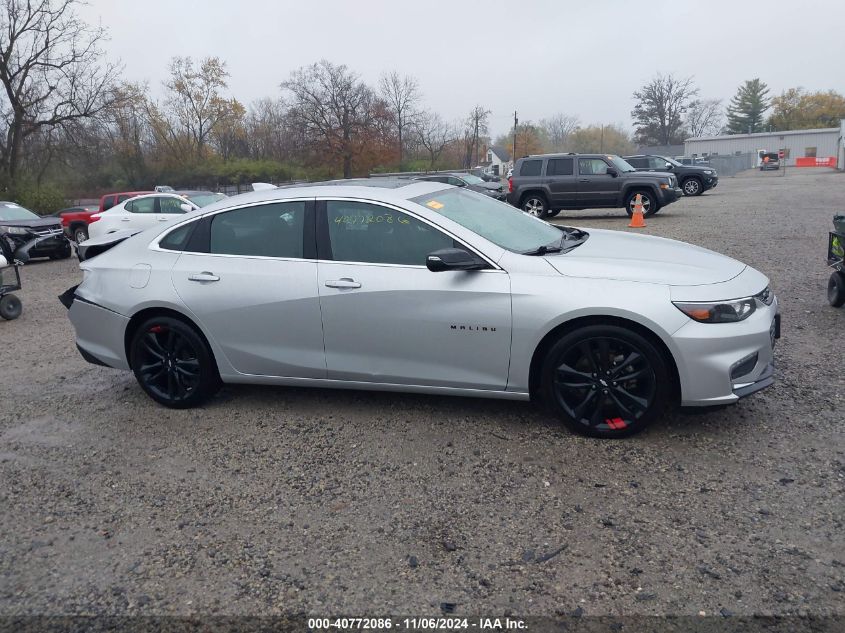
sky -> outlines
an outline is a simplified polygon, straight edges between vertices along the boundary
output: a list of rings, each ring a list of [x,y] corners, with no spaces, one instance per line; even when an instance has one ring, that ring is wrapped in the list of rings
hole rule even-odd
[[[841,0],[557,0],[356,0],[352,1],[220,0],[91,0],[78,11],[87,22],[103,25],[111,38],[103,45],[109,60],[122,62],[125,80],[148,82],[152,94],[158,97],[172,56],[219,57],[228,64],[230,94],[246,104],[261,97],[281,95],[280,85],[295,69],[322,59],[345,64],[373,87],[384,70],[417,77],[426,107],[451,120],[463,119],[476,104],[490,110],[490,133],[494,136],[508,132],[516,109],[522,123],[562,113],[577,115],[583,124],[620,124],[630,130],[634,91],[659,72],[693,77],[702,97],[729,100],[743,80],[760,77],[775,95],[790,87],[845,92],[845,3]]]

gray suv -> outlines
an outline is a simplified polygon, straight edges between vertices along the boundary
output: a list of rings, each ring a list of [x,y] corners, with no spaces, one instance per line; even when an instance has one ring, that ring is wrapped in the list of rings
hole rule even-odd
[[[637,194],[641,194],[644,214],[649,216],[683,196],[676,177],[672,174],[657,172],[639,172],[618,156],[599,154],[549,154],[523,157],[517,160],[512,176],[509,180],[508,202],[526,212],[539,217],[553,216],[565,209],[576,210],[591,208],[625,208],[629,215],[633,214],[634,202]]]

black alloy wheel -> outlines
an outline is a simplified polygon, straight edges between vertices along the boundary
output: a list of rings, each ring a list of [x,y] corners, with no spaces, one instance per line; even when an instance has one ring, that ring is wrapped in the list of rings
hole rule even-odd
[[[543,371],[543,388],[545,398],[569,429],[595,437],[612,438],[625,437],[641,431],[646,425],[665,411],[670,395],[668,373],[662,356],[652,343],[637,333],[617,326],[589,326],[567,334],[552,347],[547,356]]]
[[[214,394],[219,387],[219,376],[211,353],[202,337],[190,326],[180,320],[169,317],[155,317],[142,324],[135,333],[131,347],[131,364],[137,380],[146,393],[159,403],[172,408],[189,408],[199,404]]]

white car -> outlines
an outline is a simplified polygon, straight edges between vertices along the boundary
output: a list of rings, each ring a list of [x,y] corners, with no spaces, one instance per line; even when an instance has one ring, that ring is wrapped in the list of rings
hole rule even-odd
[[[143,230],[171,220],[190,211],[193,211],[226,198],[224,194],[202,191],[185,191],[176,193],[161,193],[147,194],[128,199],[103,212],[92,215],[88,229],[89,237],[94,238],[124,229]]]
[[[134,372],[142,388],[157,402],[175,408],[194,407],[213,395],[222,382],[400,391],[524,400],[542,398],[568,427],[591,436],[620,437],[639,431],[674,405],[707,406],[730,404],[774,383],[773,349],[779,330],[778,304],[765,275],[734,259],[681,242],[622,232],[553,226],[480,193],[435,182],[381,178],[300,186],[242,194],[141,234],[125,231],[80,245],[84,281],[63,294],[81,354],[90,362]]]

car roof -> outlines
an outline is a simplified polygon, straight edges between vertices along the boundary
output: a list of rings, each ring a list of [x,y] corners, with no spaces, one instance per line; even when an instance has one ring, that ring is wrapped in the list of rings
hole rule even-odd
[[[219,192],[210,191],[206,190],[173,190],[175,191],[159,192],[155,192],[161,195],[174,194],[183,196],[200,195],[226,195]]]
[[[192,213],[200,215],[215,211],[243,205],[264,202],[282,201],[289,199],[327,197],[357,198],[379,202],[398,204],[409,199],[446,189],[453,189],[457,187],[437,182],[397,178],[362,178],[298,184],[271,189],[248,192],[223,199]]]

